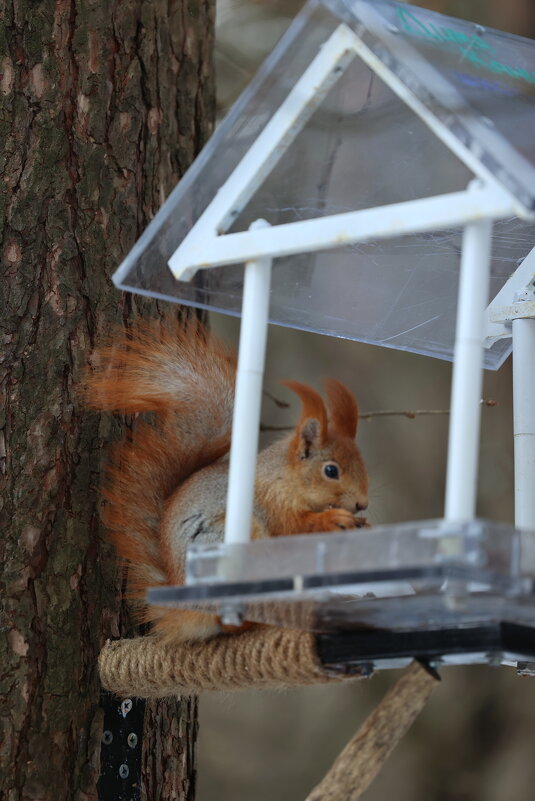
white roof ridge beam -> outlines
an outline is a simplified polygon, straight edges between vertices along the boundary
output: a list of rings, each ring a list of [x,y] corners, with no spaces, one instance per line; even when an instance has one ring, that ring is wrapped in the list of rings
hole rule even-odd
[[[206,233],[201,242],[192,241],[189,247],[182,246],[174,255],[172,268],[176,279],[189,280],[198,270],[238,263],[262,257],[277,257],[342,247],[374,239],[385,239],[405,234],[418,233],[460,226],[482,219],[500,219],[517,214],[513,197],[494,182],[490,186],[474,179],[467,190],[361,210],[273,226],[267,229],[240,232],[207,238]]]
[[[356,36],[347,25],[341,24],[321,46],[318,53],[259,135],[249,150],[236,167],[175,252],[169,260],[169,265],[175,277],[182,273],[181,260],[178,253],[197,237],[203,242],[208,235],[225,232],[263,181],[272,170],[356,55],[355,46]]]

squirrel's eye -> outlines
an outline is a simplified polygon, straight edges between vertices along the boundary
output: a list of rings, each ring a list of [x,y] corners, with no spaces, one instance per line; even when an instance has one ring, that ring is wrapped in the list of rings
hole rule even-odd
[[[330,463],[331,464],[326,464],[323,468],[323,472],[326,477],[330,479],[339,479],[339,471],[338,467],[334,464]]]

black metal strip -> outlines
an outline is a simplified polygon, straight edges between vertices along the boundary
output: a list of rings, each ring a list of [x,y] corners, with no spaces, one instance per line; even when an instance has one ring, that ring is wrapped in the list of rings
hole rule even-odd
[[[145,699],[122,699],[102,689],[101,696],[101,706],[104,711],[104,722],[101,743],[101,772],[97,787],[99,801],[139,801],[141,792],[141,761],[145,703]]]
[[[516,654],[531,662],[535,656],[535,630],[525,626],[503,622],[485,626],[417,631],[397,631],[370,629],[364,629],[318,635],[316,639],[318,655],[323,665],[347,664],[365,662],[382,659],[412,657],[426,660],[456,654],[485,652],[490,654],[508,652]]]

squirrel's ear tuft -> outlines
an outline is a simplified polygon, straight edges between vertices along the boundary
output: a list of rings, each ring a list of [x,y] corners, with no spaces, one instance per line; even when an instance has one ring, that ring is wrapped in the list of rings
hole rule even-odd
[[[290,451],[300,459],[309,457],[310,450],[322,447],[325,443],[327,436],[327,412],[322,398],[315,390],[304,384],[293,381],[284,381],[284,385],[296,393],[302,401],[302,413],[290,445]]]
[[[330,419],[334,431],[344,436],[347,436],[353,439],[356,435],[359,413],[357,401],[351,391],[343,384],[336,379],[330,378],[325,382],[327,394]]]

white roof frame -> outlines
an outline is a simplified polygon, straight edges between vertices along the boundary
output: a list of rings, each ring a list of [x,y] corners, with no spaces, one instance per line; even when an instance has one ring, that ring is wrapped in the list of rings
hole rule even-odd
[[[169,266],[176,279],[190,280],[198,269],[205,269],[267,256],[273,257],[343,246],[366,240],[439,229],[468,223],[480,219],[501,219],[512,215],[524,218],[533,216],[494,176],[469,148],[462,143],[377,56],[348,26],[342,23],[327,40],[297,83],[169,260]],[[481,181],[465,191],[308,220],[279,225],[272,228],[227,234],[229,227],[311,117],[313,113],[357,54],[425,123],[435,134]],[[435,73],[432,80],[447,83]]]
[[[460,277],[448,455],[445,518],[449,521],[471,520],[475,513],[482,360],[484,332],[494,340],[510,335],[509,319],[501,307],[515,302],[515,292],[533,282],[532,259],[526,259],[483,315],[488,298],[492,221],[512,216],[533,220],[534,216],[488,169],[478,156],[477,134],[504,156],[504,140],[489,130],[481,131],[482,121],[468,112],[464,121],[473,137],[471,148],[452,132],[444,120],[432,112],[381,58],[344,22],[336,28],[169,260],[169,266],[176,279],[190,280],[198,270],[246,262],[242,314],[242,324],[231,454],[225,541],[229,543],[248,540],[253,499],[261,384],[264,360],[271,262],[274,257],[342,247],[362,241],[461,226],[464,230]],[[260,219],[245,232],[226,233],[356,55],[360,57],[467,167],[476,176],[463,191],[273,226]],[[535,503],[526,489],[535,475],[535,437],[522,432],[527,441],[518,474],[526,477],[519,495],[517,522],[532,525],[535,521]],[[458,99],[454,88],[428,64],[429,80],[454,107]],[[526,395],[526,360],[517,383],[518,395]],[[360,3],[368,27],[374,27],[375,10]],[[535,417],[530,406],[522,425],[529,433],[535,426]],[[526,341],[531,335],[535,320],[524,319]],[[517,154],[506,146],[508,162],[517,163]],[[243,474],[251,476],[246,490],[241,482]],[[524,306],[523,317],[532,317],[532,310]],[[406,42],[397,43],[408,52],[411,46]],[[531,344],[523,349],[532,355]]]

